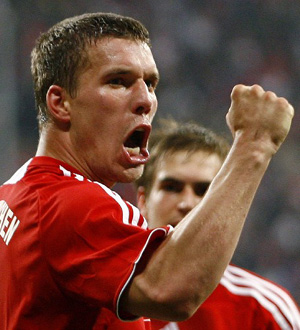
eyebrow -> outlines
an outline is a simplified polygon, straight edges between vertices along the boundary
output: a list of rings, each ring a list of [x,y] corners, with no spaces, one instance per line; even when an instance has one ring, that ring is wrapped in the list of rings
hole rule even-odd
[[[115,69],[111,71],[109,71],[108,70],[107,75],[127,74],[129,74],[133,71],[131,70],[120,69],[122,68],[118,69]]]
[[[171,177],[167,177],[157,180],[161,183],[168,182],[183,183],[186,183],[186,181],[178,179]],[[196,181],[194,182],[187,182],[189,183],[193,185],[193,186],[198,185],[209,186],[211,183],[211,181]]]
[[[120,68],[121,69],[116,69],[112,71],[107,72],[106,76],[117,75],[122,75],[131,74],[135,71],[131,70],[128,70]],[[145,77],[146,80],[150,79],[157,82],[160,80],[160,75],[158,71],[153,73],[147,74],[146,72]]]
[[[176,179],[172,177],[166,177],[162,179],[159,179],[159,182],[173,181],[174,182],[183,182],[183,181]]]
[[[160,79],[160,75],[158,71],[155,73],[150,74],[148,79],[150,79],[157,82],[158,83]]]

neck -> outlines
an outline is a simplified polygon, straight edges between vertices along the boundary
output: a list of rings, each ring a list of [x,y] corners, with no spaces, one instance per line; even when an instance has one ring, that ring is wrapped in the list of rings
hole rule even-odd
[[[42,129],[40,135],[36,156],[45,156],[54,158],[64,162],[79,170],[82,174],[86,175],[85,171],[80,165],[75,156],[75,152],[73,150],[72,145],[70,141],[69,133],[64,131],[58,130],[49,125]]]
[[[76,153],[70,138],[69,132],[63,131],[58,129],[54,126],[49,125],[41,130],[40,135],[36,156],[45,156],[54,158],[68,164],[79,171],[81,173],[87,178],[93,181],[97,181],[102,183],[111,189],[114,186],[115,182],[109,181],[97,176],[82,157]]]

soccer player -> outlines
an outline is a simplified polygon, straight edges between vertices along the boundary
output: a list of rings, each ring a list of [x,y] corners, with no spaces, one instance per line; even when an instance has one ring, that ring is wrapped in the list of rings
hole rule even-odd
[[[175,226],[202,200],[212,181],[220,169],[229,149],[229,143],[222,137],[210,130],[194,123],[177,123],[171,120],[165,122],[150,139],[150,146],[151,158],[145,167],[143,176],[137,181],[138,191],[138,206],[148,221],[149,227],[159,227],[169,224]],[[185,321],[176,323],[152,320],[152,330],[162,329],[167,330],[204,329],[216,330],[225,329],[231,330],[276,329],[300,329],[300,317],[299,308],[288,291],[276,284],[254,273],[231,264],[226,269],[218,286],[192,317]]]
[[[139,210],[125,201],[111,189],[116,182],[132,182],[140,176],[149,157],[147,146],[152,121],[157,109],[156,89],[159,75],[151,50],[148,32],[140,22],[130,18],[108,13],[91,13],[67,19],[58,23],[40,36],[32,52],[31,65],[40,132],[36,155],[29,160],[9,179],[0,187],[0,317],[2,329],[93,329],[105,309],[121,320],[134,320],[140,317],[164,319],[176,321],[189,318],[217,285],[235,249],[249,208],[270,161],[288,135],[293,115],[293,108],[288,101],[257,85],[251,86],[238,85],[232,88],[232,103],[226,118],[234,138],[230,153],[202,202],[171,232],[168,226],[150,230]],[[149,322],[144,321],[141,327],[146,327]]]

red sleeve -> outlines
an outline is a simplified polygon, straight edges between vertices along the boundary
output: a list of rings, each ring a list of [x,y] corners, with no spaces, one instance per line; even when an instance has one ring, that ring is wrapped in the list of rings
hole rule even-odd
[[[151,321],[150,319],[140,318],[138,320],[132,321],[128,321],[124,322],[117,318],[115,314],[113,314],[110,310],[103,308],[100,313],[98,317],[97,321],[93,328],[93,330],[104,330],[102,329],[111,330],[150,330],[152,329],[151,325]]]
[[[56,191],[48,192],[42,196],[44,208],[40,210],[41,216],[40,234],[43,244],[42,248],[54,279],[62,289],[68,294],[97,306],[110,309],[118,314],[118,302],[122,292],[132,276],[136,266],[145,251],[151,249],[152,243],[162,241],[167,234],[168,228],[158,228],[154,230],[142,229],[139,225],[145,227],[145,220],[140,214],[137,208],[123,201],[119,196],[103,186],[93,183],[78,183],[56,188]]]

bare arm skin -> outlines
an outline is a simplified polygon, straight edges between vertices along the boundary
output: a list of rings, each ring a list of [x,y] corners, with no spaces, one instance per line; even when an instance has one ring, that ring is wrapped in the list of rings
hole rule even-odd
[[[276,153],[289,131],[293,114],[293,107],[283,98],[278,98],[273,92],[266,92],[258,85],[248,87],[241,85],[236,85],[231,93],[232,103],[226,118],[234,139],[230,153],[202,201],[186,216],[151,257],[143,271],[135,276],[122,298],[121,309],[136,315],[141,315],[161,319],[179,321],[191,316],[217,285],[236,248],[246,217],[258,187],[272,157]]]

